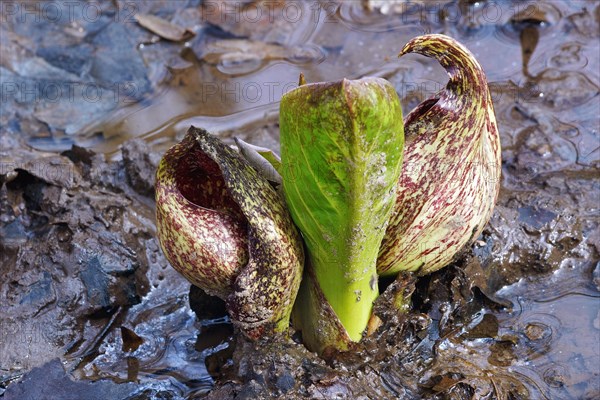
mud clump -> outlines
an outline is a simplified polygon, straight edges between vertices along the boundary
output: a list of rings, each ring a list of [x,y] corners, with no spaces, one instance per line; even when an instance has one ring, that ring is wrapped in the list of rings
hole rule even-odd
[[[4,393],[4,400],[31,399],[37,399],[48,398],[48,393],[52,393],[52,397],[66,400],[74,400],[98,398],[115,399],[123,399],[129,397],[137,391],[136,384],[118,384],[108,381],[95,382],[77,381],[72,380],[65,372],[59,359],[55,359],[50,361],[42,366],[34,368],[25,378],[18,383],[10,386]]]
[[[138,303],[148,290],[147,268],[143,239],[153,238],[152,209],[146,205],[152,200],[141,198],[130,184],[144,174],[149,177],[156,166],[146,159],[132,158],[126,149],[134,147],[137,156],[140,145],[135,143],[124,146],[123,161],[108,164],[102,156],[77,147],[61,155],[51,155],[34,151],[20,151],[18,161],[5,161],[1,177],[0,202],[2,217],[0,224],[2,279],[0,286],[3,306],[0,312],[0,332],[1,342],[0,363],[5,381],[66,354],[72,366],[91,353],[108,323],[119,311]]]

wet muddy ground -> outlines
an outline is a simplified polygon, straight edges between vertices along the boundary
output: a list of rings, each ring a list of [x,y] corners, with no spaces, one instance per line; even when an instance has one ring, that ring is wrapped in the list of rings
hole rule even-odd
[[[600,92],[600,5],[595,1],[440,1],[346,2],[320,1],[116,1],[98,2],[1,2],[0,75],[2,94],[0,128],[0,399],[95,399],[280,398],[591,399],[600,398]],[[402,99],[405,113],[445,85],[445,74],[434,61],[416,56],[394,57],[408,39],[426,32],[447,33],[464,43],[482,63],[492,89],[503,149],[502,190],[492,219],[479,240],[450,267],[415,282],[412,312],[404,317],[387,313],[383,296],[378,306],[385,325],[354,352],[325,361],[308,352],[295,337],[281,343],[250,343],[235,334],[219,303],[196,290],[169,267],[158,246],[153,219],[153,174],[162,152],[182,137],[189,124],[205,127],[230,143],[234,135],[255,144],[278,149],[277,100],[296,84],[301,71],[310,82],[373,75],[391,80]]]

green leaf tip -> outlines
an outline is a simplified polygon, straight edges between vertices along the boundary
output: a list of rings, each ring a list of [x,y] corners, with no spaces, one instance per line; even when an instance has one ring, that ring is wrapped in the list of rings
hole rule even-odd
[[[307,83],[305,77],[303,73],[300,73],[299,76],[299,81],[298,86],[301,86],[306,84]]]
[[[352,341],[359,341],[370,317],[373,302],[378,295],[376,265],[378,251],[393,204],[402,161],[404,137],[400,102],[393,86],[382,78],[364,78],[357,80],[343,80],[335,82],[305,84],[283,96],[281,103],[280,121],[283,188],[294,221],[301,231],[308,250],[307,268],[311,268],[321,291]],[[297,313],[307,321],[314,317],[306,314],[321,312],[318,310],[302,310]],[[320,343],[312,347],[322,347],[336,343]]]

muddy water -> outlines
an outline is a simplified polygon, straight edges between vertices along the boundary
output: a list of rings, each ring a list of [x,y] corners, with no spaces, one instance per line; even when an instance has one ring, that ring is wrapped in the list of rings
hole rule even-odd
[[[456,280],[439,273],[422,285],[414,307],[430,316],[425,333],[413,339],[410,354],[389,358],[400,365],[420,354],[431,358],[417,368],[395,387],[392,374],[381,373],[383,398],[408,393],[429,398],[500,398],[592,399],[600,397],[600,229],[598,225],[600,140],[600,6],[594,1],[511,2],[507,1],[372,2],[373,10],[366,9],[361,2],[287,2],[255,3],[240,9],[240,2],[205,2],[204,6],[184,1],[171,5],[138,3],[131,11],[121,2],[121,12],[134,11],[161,15],[179,25],[194,28],[196,36],[180,43],[169,43],[127,21],[130,41],[151,88],[142,92],[142,80],[135,81],[140,97],[105,108],[83,108],[82,112],[95,115],[72,129],[55,115],[50,119],[38,102],[35,120],[22,117],[21,127],[8,132],[25,136],[28,144],[42,151],[65,150],[75,143],[120,160],[119,145],[134,137],[145,139],[151,152],[158,154],[180,139],[189,125],[202,126],[230,141],[234,135],[252,143],[278,149],[277,101],[296,84],[300,71],[312,82],[372,75],[390,79],[401,97],[405,113],[445,85],[445,74],[435,62],[419,56],[395,57],[405,42],[417,35],[430,32],[445,33],[464,43],[484,66],[492,90],[503,149],[503,179],[500,200],[489,226],[462,264],[468,284],[479,296],[435,298],[436,280],[452,288]],[[139,398],[166,395],[184,399],[209,393],[220,368],[231,362],[230,326],[218,315],[196,317],[188,305],[188,285],[166,265],[154,242],[147,240],[148,286],[138,304],[88,322],[74,345],[65,339],[63,362],[77,379],[111,378],[115,382],[139,382],[144,386]],[[15,355],[3,369],[3,382],[8,382],[26,372]],[[25,64],[16,58],[2,65],[8,69]],[[82,35],[95,29],[93,24],[80,24]],[[10,29],[24,37],[28,34],[16,24]],[[113,17],[103,28],[123,21]],[[3,259],[16,263],[17,254]]]

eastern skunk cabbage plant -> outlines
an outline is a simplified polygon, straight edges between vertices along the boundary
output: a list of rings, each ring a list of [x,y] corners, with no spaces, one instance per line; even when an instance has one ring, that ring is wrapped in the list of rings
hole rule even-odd
[[[250,339],[287,330],[293,305],[292,319],[308,348],[321,353],[331,350],[346,350],[364,336],[378,292],[378,277],[405,274],[424,275],[447,265],[464,246],[474,241],[489,219],[499,191],[500,145],[490,94],[482,68],[467,49],[446,35],[425,35],[409,41],[400,54],[417,53],[437,59],[451,77],[444,89],[411,112],[403,122],[400,102],[393,87],[386,80],[375,78],[308,84],[301,78],[299,87],[283,96],[280,109],[281,159],[268,150],[237,141],[241,156],[203,130],[192,127],[183,141],[167,151],[158,169],[156,190],[158,237],[170,263],[189,280],[207,292],[225,299],[232,320]],[[405,298],[393,304],[400,308]]]

